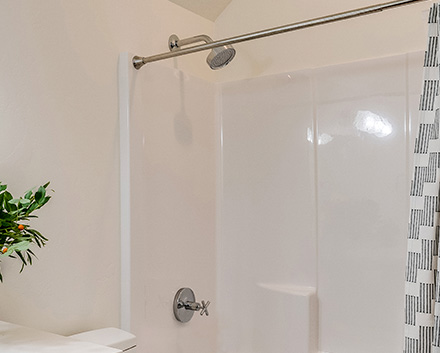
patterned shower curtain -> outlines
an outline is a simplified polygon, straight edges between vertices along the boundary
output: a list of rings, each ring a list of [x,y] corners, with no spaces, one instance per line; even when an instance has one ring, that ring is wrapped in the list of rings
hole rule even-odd
[[[439,31],[439,4],[433,4],[429,15],[428,48],[425,54],[423,91],[421,96],[419,110],[419,126],[414,149],[414,171],[410,194],[410,215],[408,233],[408,247],[405,290],[405,330],[404,353],[440,353],[440,306],[439,255],[439,189],[440,146],[439,135],[439,114],[440,100],[438,95],[439,81],[438,47]]]

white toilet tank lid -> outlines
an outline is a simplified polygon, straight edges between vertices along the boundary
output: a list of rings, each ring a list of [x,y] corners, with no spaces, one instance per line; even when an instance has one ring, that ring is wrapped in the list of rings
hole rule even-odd
[[[124,351],[136,346],[136,337],[132,334],[117,328],[110,327],[108,328],[99,329],[76,334],[69,337],[80,340],[119,349]]]

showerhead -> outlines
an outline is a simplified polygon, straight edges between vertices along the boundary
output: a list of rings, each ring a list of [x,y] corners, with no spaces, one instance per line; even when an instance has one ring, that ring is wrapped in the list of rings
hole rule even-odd
[[[235,49],[230,45],[229,45],[221,47],[212,49],[211,53],[207,57],[206,61],[211,69],[215,70],[220,69],[229,64],[233,59],[236,53]]]
[[[208,64],[211,69],[216,70],[222,68],[231,62],[234,57],[236,53],[235,49],[230,45],[220,47],[212,49],[206,60]],[[170,51],[176,51],[182,48],[181,47],[200,42],[210,43],[213,42],[209,36],[205,35],[200,35],[189,38],[183,39],[179,39],[178,35],[173,34],[169,38],[168,42]]]

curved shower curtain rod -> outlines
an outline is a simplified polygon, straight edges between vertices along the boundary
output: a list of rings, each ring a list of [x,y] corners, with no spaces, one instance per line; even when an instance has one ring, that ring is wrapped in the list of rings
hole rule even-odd
[[[243,42],[279,34],[293,31],[318,25],[329,23],[382,11],[388,9],[417,2],[428,1],[426,0],[399,0],[385,3],[348,11],[304,21],[251,33],[228,38],[199,45],[188,48],[181,49],[147,57],[134,56],[132,61],[135,68],[139,69],[144,65],[148,63],[188,54]]]

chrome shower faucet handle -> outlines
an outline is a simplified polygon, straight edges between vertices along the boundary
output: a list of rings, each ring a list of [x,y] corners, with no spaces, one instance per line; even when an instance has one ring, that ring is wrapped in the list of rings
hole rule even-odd
[[[173,309],[175,317],[178,321],[183,322],[188,322],[192,317],[195,311],[200,311],[200,315],[202,316],[205,314],[207,317],[209,314],[208,309],[207,309],[210,304],[209,300],[206,302],[202,300],[201,303],[196,302],[194,292],[189,288],[181,288],[176,294],[174,300]]]
[[[202,317],[204,313],[206,316],[210,316],[209,315],[208,309],[207,309],[210,304],[210,301],[208,301],[205,303],[206,302],[202,300],[201,302],[202,306],[201,304],[201,310],[200,314]]]

